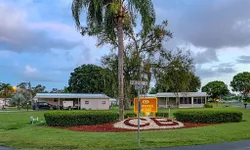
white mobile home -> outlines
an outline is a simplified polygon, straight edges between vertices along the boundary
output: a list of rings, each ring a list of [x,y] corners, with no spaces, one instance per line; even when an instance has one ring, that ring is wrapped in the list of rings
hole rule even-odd
[[[176,108],[188,108],[199,107],[203,107],[204,105],[207,101],[207,93],[205,92],[180,92],[176,93],[172,92],[162,92],[164,93],[151,94],[141,95],[141,97],[156,97],[158,100],[158,107],[161,108],[175,107]]]
[[[207,93],[205,92],[183,92],[175,93],[171,92],[167,92],[165,93],[157,93],[156,96],[158,99],[159,108],[160,107],[166,108],[169,106],[179,108],[186,108],[199,107],[203,107],[204,105],[207,101]]]
[[[57,108],[64,107],[76,107],[80,109],[84,109],[103,110],[108,110],[109,108],[109,100],[110,98],[104,94],[89,94],[71,93],[37,93],[34,99],[36,99],[37,102],[46,102],[52,105],[57,106],[59,107]]]

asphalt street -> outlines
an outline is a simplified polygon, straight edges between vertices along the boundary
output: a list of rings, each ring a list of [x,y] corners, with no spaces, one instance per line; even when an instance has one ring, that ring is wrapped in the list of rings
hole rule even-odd
[[[250,150],[250,140],[244,140],[242,141],[233,142],[229,142],[214,144],[201,145],[193,146],[176,147],[170,148],[162,148],[148,149],[151,150]]]

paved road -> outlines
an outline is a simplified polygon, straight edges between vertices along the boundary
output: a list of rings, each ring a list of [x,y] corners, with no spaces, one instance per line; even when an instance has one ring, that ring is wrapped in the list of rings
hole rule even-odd
[[[8,148],[6,147],[0,146],[0,150],[18,150],[16,149]]]
[[[242,140],[244,141],[230,142],[214,144],[201,145],[193,146],[178,147],[170,148],[163,148],[149,149],[152,150],[250,150],[250,140]]]

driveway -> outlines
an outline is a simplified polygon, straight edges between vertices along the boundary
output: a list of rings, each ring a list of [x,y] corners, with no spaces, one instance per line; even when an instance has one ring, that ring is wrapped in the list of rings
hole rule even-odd
[[[151,150],[250,150],[250,140],[241,140],[243,141],[229,142],[214,144],[201,145],[193,146],[176,147],[170,148],[162,148],[148,149]]]

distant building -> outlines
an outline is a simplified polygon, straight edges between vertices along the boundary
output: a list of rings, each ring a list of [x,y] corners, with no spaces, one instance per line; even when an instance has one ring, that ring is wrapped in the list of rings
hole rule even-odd
[[[52,105],[57,106],[58,106],[58,108],[62,107],[66,108],[71,107],[76,107],[80,109],[84,109],[101,110],[108,110],[109,108],[110,102],[109,100],[110,98],[104,94],[91,94],[73,93],[37,93],[35,97],[34,96],[34,101],[39,102],[46,102]]]
[[[199,107],[203,107],[206,102],[207,104],[207,98],[208,96],[206,92],[178,92],[178,94],[173,92],[165,92],[163,93],[151,94],[141,95],[141,97],[156,97],[158,100],[158,107],[161,108],[168,108],[170,105],[170,107],[179,108],[188,108]],[[179,102],[178,100],[179,98]]]

